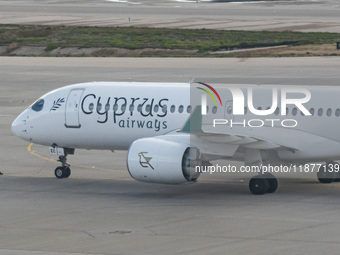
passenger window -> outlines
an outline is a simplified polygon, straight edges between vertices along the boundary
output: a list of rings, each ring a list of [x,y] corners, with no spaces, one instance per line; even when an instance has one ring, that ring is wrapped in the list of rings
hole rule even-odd
[[[314,108],[311,108],[310,111],[311,115],[313,116],[315,112]]]
[[[192,109],[192,106],[190,104],[187,108],[187,113],[191,113]]]
[[[124,112],[126,109],[126,104],[124,104],[121,106],[121,110]]]
[[[164,105],[162,108],[162,112],[165,113],[166,113],[167,109],[167,105]]]
[[[94,107],[94,104],[92,103],[90,103],[89,108],[90,111],[93,111]]]
[[[156,105],[154,107],[154,112],[157,113],[159,109],[159,107],[160,106]]]
[[[132,103],[129,107],[129,111],[132,112],[134,111],[134,105]]]
[[[175,107],[176,109],[175,105],[172,105],[170,108],[170,112],[173,113],[175,112]]]
[[[323,114],[323,109],[321,108],[319,108],[318,113],[319,116],[322,116]]]
[[[110,104],[106,104],[105,106],[105,110],[107,113],[110,109]]]
[[[149,104],[147,105],[146,106],[146,112],[150,112],[151,110],[151,105]]]
[[[338,117],[340,116],[340,109],[338,107],[335,112],[335,116]]]
[[[294,107],[292,110],[292,115],[295,116],[297,115],[297,108]]]
[[[140,103],[137,108],[137,111],[140,112],[142,111],[142,105]]]
[[[332,109],[328,108],[327,111],[327,113],[326,113],[328,117],[330,117],[332,113]]]
[[[279,111],[280,111],[278,107],[277,107],[274,113],[275,115],[279,115]]]
[[[213,114],[216,114],[217,112],[217,106],[213,106],[212,111]]]
[[[43,99],[39,99],[36,103],[33,104],[32,109],[33,110],[37,112],[41,111],[43,109],[44,105],[44,101]]]
[[[100,112],[102,108],[102,104],[100,103],[98,103],[97,106],[97,111]]]
[[[115,113],[118,109],[118,104],[114,104],[113,109],[113,110]]]
[[[181,113],[182,113],[184,109],[183,105],[180,105],[178,109],[178,112]]]

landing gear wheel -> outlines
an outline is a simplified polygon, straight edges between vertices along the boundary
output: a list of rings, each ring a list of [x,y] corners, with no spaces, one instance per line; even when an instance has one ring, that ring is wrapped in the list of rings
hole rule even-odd
[[[64,178],[68,178],[71,174],[71,172],[70,168],[66,166],[65,168],[64,166]]]
[[[339,172],[335,174],[336,178],[335,176],[334,182],[340,182],[340,172]]]
[[[252,193],[256,195],[262,195],[268,192],[269,187],[269,183],[267,179],[268,178],[264,178],[261,176],[256,176],[252,178],[251,179],[249,183],[249,188]]]
[[[55,176],[59,179],[64,178],[64,172],[63,168],[65,167],[57,167],[55,170]]]
[[[265,173],[263,177],[265,177],[267,180],[269,184],[269,186],[267,192],[268,193],[273,193],[277,190],[278,186],[278,182],[276,177],[273,175],[269,173]]]
[[[337,177],[335,172],[333,171],[335,170],[330,171],[330,167],[327,166],[330,164],[325,164],[320,167],[317,174],[317,179],[318,177],[319,182],[323,183],[327,183],[328,184],[334,182],[336,178]]]
[[[57,167],[55,170],[55,175],[58,179],[67,178],[70,176],[71,172],[70,168],[67,166],[63,166],[65,167]]]
[[[335,177],[334,182],[340,182],[340,164],[338,163],[334,163],[333,167],[335,174],[334,172]]]

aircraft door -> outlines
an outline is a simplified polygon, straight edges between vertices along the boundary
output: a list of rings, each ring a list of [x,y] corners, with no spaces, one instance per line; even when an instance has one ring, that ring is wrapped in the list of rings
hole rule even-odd
[[[239,127],[241,126],[245,127],[246,125],[244,117],[244,115],[234,115],[233,112],[234,111],[233,106],[233,100],[227,100],[225,104],[225,109],[224,111],[225,119],[228,120],[228,124],[232,130],[234,126],[235,127]],[[248,113],[247,112],[247,108],[245,106],[244,110],[244,114]]]
[[[232,120],[233,120],[234,116],[233,115],[233,100],[228,100],[227,102],[226,100],[225,107],[225,112],[224,110],[225,119],[229,121]]]
[[[68,128],[80,128],[81,126],[79,119],[80,100],[82,95],[84,91],[84,89],[75,89],[71,90],[67,99],[66,105],[65,120],[65,126]]]

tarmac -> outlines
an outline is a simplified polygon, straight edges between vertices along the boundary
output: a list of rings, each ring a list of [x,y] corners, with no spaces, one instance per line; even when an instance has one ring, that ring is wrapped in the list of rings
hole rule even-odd
[[[25,24],[83,26],[132,26],[177,28],[239,30],[254,30],[283,31],[287,30],[309,32],[340,32],[339,0],[302,0],[268,1],[241,1],[218,3],[203,1],[197,1],[147,0],[113,0],[109,1],[103,0],[75,0],[71,1],[61,0],[40,1],[36,0],[15,1],[9,0],[0,0],[0,24]]]
[[[126,152],[76,150],[76,154],[68,159],[73,168],[70,179],[55,179],[53,171],[59,164],[48,152],[48,148],[34,144],[28,148],[29,144],[11,134],[10,126],[15,117],[44,93],[65,85],[88,81],[146,81],[185,82],[191,80],[215,83],[288,84],[303,85],[340,85],[340,62],[338,57],[233,59],[226,58],[208,59],[173,58],[56,58],[0,57],[0,163],[0,202],[0,255],[26,255],[45,254],[49,255],[100,254],[259,254],[297,254],[302,255],[331,253],[336,254],[340,248],[339,239],[340,231],[339,206],[340,183],[322,184],[318,183],[315,176],[307,176],[302,179],[279,179],[279,187],[276,193],[257,196],[249,194],[247,178],[231,178],[225,174],[201,175],[197,184],[177,186],[139,183],[131,179],[127,171],[125,162]]]

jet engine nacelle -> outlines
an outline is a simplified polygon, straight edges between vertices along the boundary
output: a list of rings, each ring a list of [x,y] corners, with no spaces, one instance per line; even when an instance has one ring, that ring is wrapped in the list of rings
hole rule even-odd
[[[187,144],[155,137],[157,138],[145,138],[137,140],[130,146],[127,157],[127,165],[130,175],[135,179],[139,181],[147,182],[171,184],[178,184],[196,181],[200,173],[195,172],[195,165],[199,164],[199,154],[198,149],[192,148]]]

